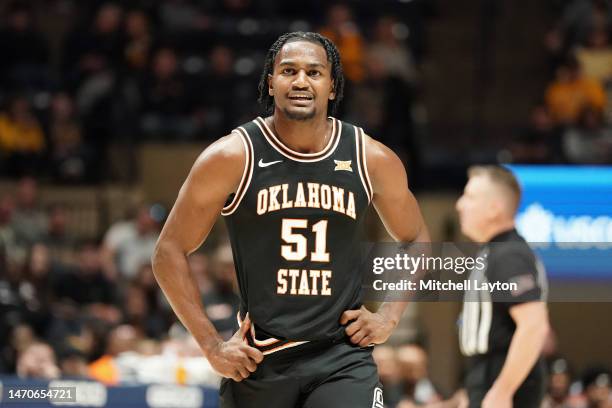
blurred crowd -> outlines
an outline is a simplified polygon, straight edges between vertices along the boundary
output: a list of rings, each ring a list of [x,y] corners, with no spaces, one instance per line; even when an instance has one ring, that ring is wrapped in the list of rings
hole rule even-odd
[[[419,174],[422,153],[415,130],[423,109],[423,72],[427,57],[427,19],[436,13],[435,2],[426,0],[371,2],[356,0],[348,2],[313,1],[300,6],[269,0],[181,0],[112,2],[108,1],[78,2],[74,0],[33,1],[1,0],[0,5],[0,125],[0,172],[13,178],[27,173],[60,183],[105,182],[108,178],[109,145],[131,148],[144,141],[177,142],[214,140],[261,112],[257,104],[257,86],[266,51],[280,33],[295,30],[317,30],[332,39],[340,49],[347,80],[346,97],[338,116],[360,125],[396,151],[408,165],[410,174]],[[543,40],[551,80],[533,110],[526,126],[505,143],[514,163],[612,163],[612,86],[611,5],[609,0],[550,0],[556,20]]]
[[[374,348],[374,358],[377,364],[384,394],[385,406],[392,408],[414,408],[418,407],[441,408],[461,407],[468,402],[462,389],[445,399],[436,389],[435,382],[428,373],[428,358],[425,348],[418,344],[404,344],[396,347],[384,345]],[[565,359],[551,355],[547,358],[549,371],[548,388],[541,408],[612,408],[612,373],[608,368],[601,366],[592,366],[579,373],[573,372]]]
[[[22,178],[13,193],[0,198],[0,363],[0,372],[27,378],[51,379],[61,377],[96,379],[110,385],[130,381],[216,384],[217,378],[202,356],[198,347],[175,317],[154,279],[150,263],[163,215],[155,206],[142,205],[125,219],[112,224],[99,240],[79,239],[71,235],[67,224],[66,209],[59,206],[40,208],[37,183],[33,178]],[[191,269],[198,281],[207,313],[222,336],[229,338],[233,332],[238,301],[235,293],[233,260],[230,247],[222,239],[217,245],[213,236],[209,251],[193,253],[189,259]]]
[[[539,104],[533,108],[528,129],[521,132],[514,142],[511,149],[515,161],[521,163],[574,163],[599,164],[612,163],[612,3],[608,0],[567,0],[555,2],[557,18],[544,39],[550,75],[550,81]]]
[[[366,1],[354,1],[349,4],[314,1],[300,6],[269,0],[204,0],[126,1],[122,2],[61,0],[33,1],[0,1],[0,54],[3,62],[0,67],[0,172],[8,176],[35,175],[59,182],[88,182],[104,180],[107,149],[110,143],[132,145],[144,141],[208,141],[217,139],[261,112],[257,104],[257,87],[266,52],[274,40],[283,32],[298,30],[318,30],[332,39],[340,49],[348,82],[346,102],[340,117],[356,121],[401,151],[410,151],[412,133],[411,108],[419,84],[418,65],[425,53],[423,20],[428,11],[428,1],[389,1],[374,5]]]

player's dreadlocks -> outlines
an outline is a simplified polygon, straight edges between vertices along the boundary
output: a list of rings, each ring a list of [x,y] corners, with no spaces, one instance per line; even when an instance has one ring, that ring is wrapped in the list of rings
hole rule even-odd
[[[339,104],[343,97],[344,85],[345,81],[338,49],[331,40],[317,33],[311,32],[305,32],[298,31],[283,34],[276,40],[269,50],[267,54],[262,75],[258,86],[259,92],[259,97],[258,101],[263,107],[267,114],[272,114],[274,110],[274,98],[268,94],[268,76],[272,74],[274,66],[275,59],[278,53],[285,44],[289,42],[305,40],[313,43],[322,45],[326,52],[328,60],[332,64],[331,71],[332,79],[334,86],[335,96],[334,100],[330,100],[328,104],[328,115],[334,115]]]

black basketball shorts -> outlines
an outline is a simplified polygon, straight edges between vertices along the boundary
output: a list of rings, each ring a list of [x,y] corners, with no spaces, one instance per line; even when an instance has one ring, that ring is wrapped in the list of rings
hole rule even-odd
[[[379,381],[377,369],[372,357],[372,347],[360,348],[343,340],[339,342],[308,343],[267,355],[254,373],[240,383],[226,378],[221,381],[220,394],[220,407],[225,408],[291,408],[295,407],[312,408],[332,407],[337,408],[383,408],[382,386]]]

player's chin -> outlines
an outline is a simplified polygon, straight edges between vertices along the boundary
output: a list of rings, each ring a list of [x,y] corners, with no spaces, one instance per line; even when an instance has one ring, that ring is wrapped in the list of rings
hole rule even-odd
[[[315,117],[316,113],[316,109],[314,107],[310,107],[304,106],[305,107],[293,106],[289,106],[284,109],[285,116],[291,120],[302,121],[309,120]]]

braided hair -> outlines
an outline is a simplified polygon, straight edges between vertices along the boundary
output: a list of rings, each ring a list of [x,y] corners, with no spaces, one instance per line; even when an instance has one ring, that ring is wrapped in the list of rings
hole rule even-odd
[[[297,41],[308,41],[320,45],[325,49],[328,61],[332,64],[331,73],[335,98],[328,103],[328,115],[335,115],[338,106],[343,97],[344,86],[345,82],[339,51],[332,41],[319,33],[298,31],[283,34],[276,40],[270,48],[267,54],[262,75],[258,86],[259,94],[258,102],[261,104],[266,114],[272,114],[274,110],[274,98],[268,92],[268,76],[273,74],[275,58],[286,43]]]

